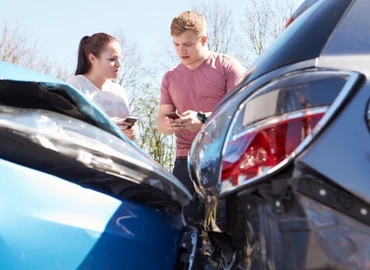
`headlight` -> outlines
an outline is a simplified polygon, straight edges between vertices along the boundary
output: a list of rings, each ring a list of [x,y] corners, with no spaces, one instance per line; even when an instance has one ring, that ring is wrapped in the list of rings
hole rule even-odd
[[[76,119],[49,111],[29,109],[22,109],[5,106],[0,106],[0,133],[22,138],[27,142],[34,144],[58,154],[58,157],[74,160],[78,164],[115,177],[127,181],[140,185],[144,185],[149,186],[165,194],[174,201],[178,202],[182,205],[186,205],[190,201],[191,196],[183,184],[178,181],[174,176],[165,170],[141,151],[132,145],[117,137],[101,129]],[[12,152],[10,148],[5,152],[9,158]],[[38,155],[36,154],[34,160],[38,161]],[[6,154],[1,153],[0,157]],[[7,148],[6,144],[3,148]]]

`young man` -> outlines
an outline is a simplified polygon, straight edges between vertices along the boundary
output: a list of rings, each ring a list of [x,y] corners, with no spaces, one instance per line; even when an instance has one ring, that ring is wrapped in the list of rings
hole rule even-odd
[[[161,97],[157,123],[158,128],[161,133],[168,135],[175,134],[177,138],[176,145],[176,158],[173,173],[193,194],[195,192],[189,176],[187,168],[187,156],[193,141],[197,133],[216,106],[225,95],[232,90],[235,86],[243,77],[245,71],[241,64],[233,57],[209,51],[207,47],[206,24],[204,17],[199,13],[191,11],[187,11],[180,14],[173,19],[170,27],[174,45],[181,62],[178,66],[167,71],[163,78],[161,89]],[[199,213],[197,204],[194,202],[184,209],[184,216],[188,223],[192,225],[199,223],[201,217]],[[173,119],[165,115],[175,111],[180,115],[179,119]]]
[[[187,11],[180,14],[173,19],[170,27],[174,45],[181,62],[178,66],[167,71],[163,78],[161,89],[161,98],[157,122],[158,130],[162,133],[168,135],[175,134],[177,138],[176,143],[176,160],[174,166],[173,173],[194,195],[194,187],[189,176],[187,165],[187,156],[195,136],[215,107],[228,92],[232,91],[235,86],[244,76],[244,68],[235,58],[222,54],[209,51],[207,47],[207,29],[205,19],[201,14],[191,11]],[[195,198],[189,205],[184,208],[184,216],[187,223],[199,228],[202,220],[202,214],[199,209],[199,203]],[[175,111],[181,116],[177,119],[173,119],[165,115]],[[199,269],[199,259],[196,260],[194,269]]]

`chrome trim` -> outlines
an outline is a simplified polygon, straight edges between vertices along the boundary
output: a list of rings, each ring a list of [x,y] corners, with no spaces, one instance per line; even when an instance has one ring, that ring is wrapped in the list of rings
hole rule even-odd
[[[367,107],[366,117],[369,128],[370,128],[370,102],[369,100]]]
[[[322,113],[326,112],[330,106],[318,106],[320,107],[315,107],[291,112],[276,116],[270,117],[267,118],[269,119],[262,120],[252,125],[240,133],[233,136],[233,140],[237,139],[244,136],[245,134],[250,133],[265,126],[273,125],[273,124],[286,120],[290,120],[304,116]]]
[[[321,132],[328,122],[337,111],[342,104],[348,96],[360,76],[358,73],[335,71],[321,71],[324,73],[329,74],[331,73],[337,75],[349,75],[348,79],[346,83],[334,101],[325,114],[317,124],[310,134],[303,140],[296,150],[291,153],[288,157],[281,162],[275,166],[271,168],[261,172],[261,174],[255,177],[248,179],[246,182],[242,183],[238,186],[233,186],[229,183],[225,182],[221,182],[219,177],[220,187],[219,198],[223,198],[241,189],[251,185],[261,180],[265,177],[282,169],[288,164],[309,145],[315,136]],[[238,110],[234,116],[227,135],[226,134],[226,138],[230,138],[232,136],[231,132],[241,111],[241,104]],[[226,148],[226,144],[224,144],[221,157],[225,154]],[[243,104],[255,96],[252,94],[249,98],[243,101]]]
[[[191,270],[192,268],[196,253],[197,244],[198,240],[198,230],[194,227],[192,227],[191,230],[191,246],[192,244],[191,252],[189,258],[189,264],[188,269]]]

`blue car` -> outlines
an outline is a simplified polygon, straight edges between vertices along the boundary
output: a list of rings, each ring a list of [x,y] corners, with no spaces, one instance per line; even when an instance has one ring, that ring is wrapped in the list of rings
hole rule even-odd
[[[86,99],[75,89],[61,81],[36,72],[0,61],[0,269],[48,269],[169,269],[190,267],[196,231],[184,226],[181,210],[191,199],[189,192],[177,179],[152,160],[125,136],[115,124],[101,110]]]

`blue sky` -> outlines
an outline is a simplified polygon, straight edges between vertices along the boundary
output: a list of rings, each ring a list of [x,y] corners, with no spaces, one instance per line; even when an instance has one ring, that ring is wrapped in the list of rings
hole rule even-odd
[[[169,26],[173,17],[183,11],[191,9],[199,0],[134,0],[130,1],[124,0],[95,1],[91,0],[65,0],[61,1],[39,0],[6,0],[2,5],[2,14],[0,22],[1,27],[6,19],[10,25],[16,25],[27,30],[27,34],[32,38],[37,39],[42,46],[46,54],[60,65],[66,67],[68,72],[73,72],[76,62],[77,47],[80,40],[84,35],[90,35],[96,32],[104,32],[112,34],[120,28],[129,41],[136,43],[140,52],[147,61],[160,46],[160,41],[169,35]],[[240,17],[246,7],[247,0],[225,0],[230,6],[236,19]],[[303,0],[294,0],[297,7]]]

